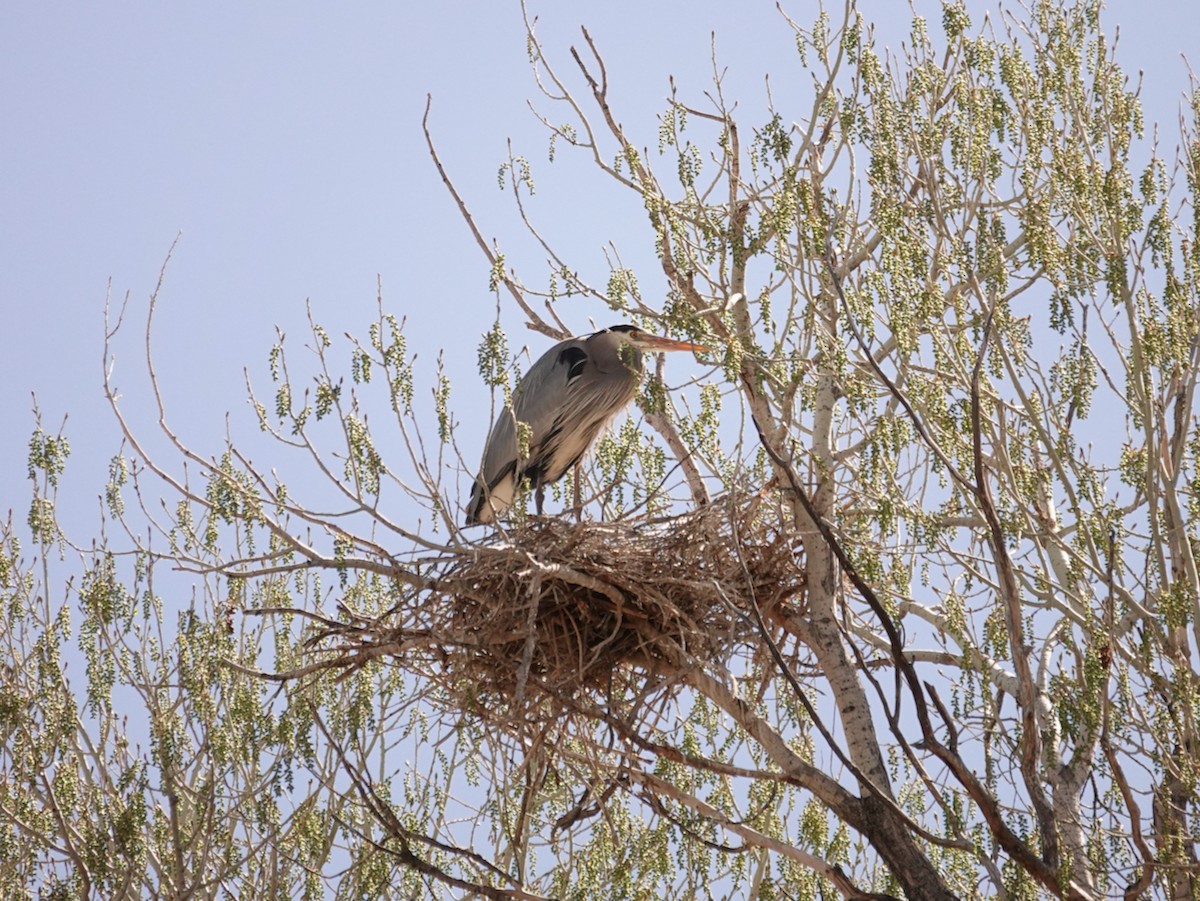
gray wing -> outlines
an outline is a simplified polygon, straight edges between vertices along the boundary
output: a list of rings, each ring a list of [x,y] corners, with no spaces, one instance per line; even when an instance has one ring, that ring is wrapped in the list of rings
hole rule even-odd
[[[483,467],[473,487],[467,522],[491,522],[493,509],[498,513],[514,501],[518,482],[525,475],[544,485],[556,481],[585,453],[607,422],[631,400],[636,390],[639,373],[616,360],[615,349],[608,347],[609,341],[596,342],[600,335],[590,338],[576,338],[558,343],[539,359],[522,380],[514,395],[513,409],[501,411],[493,428],[484,453]],[[517,420],[530,427],[529,457],[518,461]],[[489,507],[484,492],[485,484],[491,501]]]
[[[586,357],[582,348],[583,338],[561,341],[540,357],[522,379],[514,394],[512,407],[501,410],[492,428],[485,446],[481,469],[474,483],[467,511],[467,522],[491,522],[494,518],[493,511],[502,512],[515,498],[517,482],[526,467],[519,466],[516,421],[526,423],[530,429],[530,454],[532,458],[544,437],[551,429],[563,405],[568,385],[572,359],[578,359],[577,355],[563,353],[569,347]],[[485,487],[491,501],[490,507],[484,492]]]

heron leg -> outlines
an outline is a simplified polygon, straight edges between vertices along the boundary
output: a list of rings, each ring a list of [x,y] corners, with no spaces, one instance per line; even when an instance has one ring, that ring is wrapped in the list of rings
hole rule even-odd
[[[539,479],[535,486],[535,507],[537,515],[539,516],[543,515],[544,497],[544,485]]]
[[[574,467],[573,477],[572,481],[573,487],[573,511],[577,522],[581,522],[582,518],[582,506],[581,485],[580,481],[581,475],[581,461],[577,461]]]

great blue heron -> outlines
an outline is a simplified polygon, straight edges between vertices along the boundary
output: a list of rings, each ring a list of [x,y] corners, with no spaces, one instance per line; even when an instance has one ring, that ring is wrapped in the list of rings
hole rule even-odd
[[[466,524],[489,523],[512,503],[521,480],[528,478],[534,487],[537,512],[542,513],[544,486],[558,480],[581,458],[610,419],[634,398],[643,370],[642,352],[686,350],[704,352],[709,348],[694,343],[657,336],[630,325],[618,325],[592,334],[562,341],[541,356],[521,380],[513,396],[512,406],[500,412],[485,445],[481,470],[475,480],[466,512]],[[517,422],[528,428],[528,454],[520,456]]]

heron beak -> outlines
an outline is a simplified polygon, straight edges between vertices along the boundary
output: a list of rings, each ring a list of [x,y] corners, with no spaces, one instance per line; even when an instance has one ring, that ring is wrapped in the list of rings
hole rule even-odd
[[[634,343],[641,349],[650,352],[679,351],[689,351],[701,353],[709,352],[711,348],[707,346],[688,341],[683,341],[645,333],[640,333]]]

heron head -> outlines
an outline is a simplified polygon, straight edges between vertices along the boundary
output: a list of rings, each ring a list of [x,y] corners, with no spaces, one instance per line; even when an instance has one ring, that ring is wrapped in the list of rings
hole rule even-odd
[[[707,346],[688,341],[683,341],[661,336],[655,335],[633,325],[624,324],[611,327],[605,331],[618,336],[622,341],[626,342],[641,351],[648,352],[682,351],[705,352],[711,350]]]

